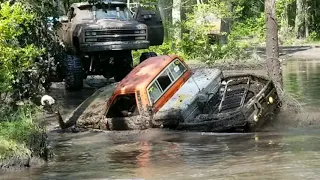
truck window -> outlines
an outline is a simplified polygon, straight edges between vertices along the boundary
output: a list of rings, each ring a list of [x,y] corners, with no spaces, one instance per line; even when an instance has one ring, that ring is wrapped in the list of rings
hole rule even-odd
[[[99,5],[97,5],[96,8],[96,18],[99,19],[116,19],[125,20],[125,21],[133,19],[131,12],[130,13],[129,9],[122,5],[119,5],[119,13],[117,12],[115,4],[109,7],[104,8],[103,6]],[[86,19],[93,18],[92,6],[90,5],[85,5],[78,8],[81,10],[81,14],[83,17],[83,19]]]
[[[155,81],[148,89],[148,91],[151,102],[156,102],[157,99],[161,96],[162,92],[161,88],[158,82],[159,81]]]
[[[171,72],[173,76],[174,80],[175,80],[181,76],[186,70],[186,67],[181,62],[179,59],[176,59],[174,62],[169,65],[169,69]]]
[[[150,86],[148,89],[148,92],[151,104],[154,104],[170,87],[187,69],[181,62],[179,59],[176,59],[166,67],[162,73],[158,76]]]
[[[170,74],[170,72],[168,69],[166,70],[160,74],[160,75],[157,79],[162,90],[163,91],[165,91],[169,86],[172,83],[173,79],[172,74]]]
[[[107,118],[120,117],[128,117],[132,116],[139,115],[139,113],[136,102],[135,94],[133,92],[132,94],[120,95],[117,96],[110,108],[107,114]]]

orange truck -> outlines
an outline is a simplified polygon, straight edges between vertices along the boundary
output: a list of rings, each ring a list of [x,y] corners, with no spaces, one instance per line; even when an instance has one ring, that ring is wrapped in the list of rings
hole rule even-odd
[[[224,77],[221,70],[213,68],[206,68],[194,70],[190,69],[186,63],[179,57],[174,55],[163,55],[161,56],[151,57],[141,63],[137,66],[119,83],[114,86],[114,90],[106,104],[103,114],[103,120],[108,130],[127,130],[153,128],[169,128],[182,130],[206,131],[210,132],[233,131],[254,131],[270,119],[276,115],[280,102],[273,82],[263,77],[249,74]]]

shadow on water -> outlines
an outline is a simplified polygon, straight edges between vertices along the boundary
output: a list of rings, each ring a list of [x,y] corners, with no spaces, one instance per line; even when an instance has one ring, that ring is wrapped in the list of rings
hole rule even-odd
[[[320,161],[320,129],[304,128],[288,128],[278,131],[242,134],[181,132],[160,130],[106,132],[100,133],[90,131],[72,134],[64,134],[54,133],[50,134],[55,155],[54,159],[42,167],[34,168],[21,172],[7,173],[0,176],[0,178],[13,179],[115,179],[139,178],[144,179],[245,179],[319,179]],[[320,107],[320,103],[318,99],[320,83],[320,61],[288,61],[283,70],[285,89],[298,99],[308,110],[313,111]],[[78,93],[70,94],[57,90],[56,94],[68,112],[82,102],[84,96],[90,95],[93,91],[85,91]]]

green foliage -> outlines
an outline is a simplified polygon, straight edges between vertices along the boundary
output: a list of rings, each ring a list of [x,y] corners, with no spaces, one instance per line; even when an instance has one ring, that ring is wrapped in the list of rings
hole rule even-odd
[[[47,84],[49,77],[52,73],[54,68],[59,61],[64,58],[64,50],[60,44],[54,32],[49,31],[46,22],[46,16],[48,12],[53,13],[53,10],[43,10],[53,1],[43,1],[32,0],[22,3],[19,1],[11,5],[7,2],[1,3],[0,18],[0,95],[6,94],[10,94],[11,98],[14,102],[29,98],[33,99],[43,91],[43,85]]]
[[[46,22],[46,17],[55,13],[54,8],[49,8],[53,1],[45,0],[46,1],[31,0],[26,1],[17,1],[10,5],[8,1],[1,3],[0,16],[0,113],[0,140],[0,159],[4,159],[13,156],[26,155],[45,156],[46,150],[46,140],[44,130],[40,125],[33,121],[34,116],[37,111],[35,105],[28,100],[35,100],[39,103],[38,97],[41,95],[47,82],[48,77],[52,74],[53,70],[57,63],[64,58],[64,49],[60,44],[54,32],[48,30]]]
[[[1,112],[0,131],[0,160],[6,159],[13,156],[18,157],[22,155],[26,155],[29,156],[33,155],[42,156],[45,151],[46,147],[44,141],[45,141],[44,134],[44,128],[37,123],[33,121],[35,109],[34,105],[28,104],[24,106],[20,106],[17,110],[13,110],[8,106],[5,112]]]
[[[261,42],[265,41],[265,30],[266,32],[265,17],[263,11],[258,18],[249,18],[245,20],[242,22],[236,22],[234,23],[232,28],[232,32],[235,37],[255,37],[259,39],[259,42]]]
[[[315,32],[311,32],[307,38],[307,41],[310,42],[315,42],[320,41],[320,34],[319,34]]]
[[[221,38],[215,34],[214,36],[208,35],[214,30],[218,28],[214,26],[210,22],[205,20],[208,15],[214,15],[207,12],[219,12],[215,14],[217,17],[231,19],[236,18],[241,10],[241,6],[235,6],[234,9],[235,9],[231,14],[225,1],[211,0],[206,4],[201,4],[194,6],[191,12],[186,14],[186,19],[176,26],[182,27],[183,31],[181,39],[177,39],[170,33],[163,44],[159,46],[150,47],[148,50],[140,50],[133,53],[133,56],[136,63],[138,62],[139,56],[142,52],[149,51],[153,51],[159,54],[175,54],[187,60],[193,60],[197,59],[209,63],[211,63],[217,60],[231,58],[241,58],[244,54],[242,49],[239,44],[234,40],[235,35],[228,36],[228,43],[225,44],[217,42],[212,43],[213,40]],[[173,29],[172,25],[166,25],[167,32]],[[226,34],[225,32],[221,32],[220,37]]]
[[[20,157],[25,155],[30,156],[31,156],[31,151],[27,148],[25,144],[17,143],[16,141],[5,139],[2,137],[0,137],[0,162],[14,156],[15,157]]]
[[[21,4],[17,3],[11,6],[7,3],[3,3],[1,7],[0,16],[0,58],[1,62],[0,71],[0,92],[4,93],[12,90],[12,85],[16,79],[18,75],[24,71],[32,66],[34,59],[42,54],[43,50],[36,47],[32,44],[29,44],[23,47],[21,47],[18,41],[19,36],[23,34],[25,30],[30,30],[29,28],[32,23],[34,16],[33,14],[29,14],[24,11]],[[20,25],[24,24],[24,26]]]

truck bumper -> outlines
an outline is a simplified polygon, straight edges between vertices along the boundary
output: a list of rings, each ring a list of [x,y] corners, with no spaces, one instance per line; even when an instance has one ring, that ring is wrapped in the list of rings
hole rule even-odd
[[[102,42],[90,43],[86,43],[80,44],[80,50],[84,52],[93,52],[102,51],[121,50],[130,50],[141,49],[145,49],[149,48],[150,44],[149,41],[133,41],[135,42],[129,41],[122,41],[120,42]]]

